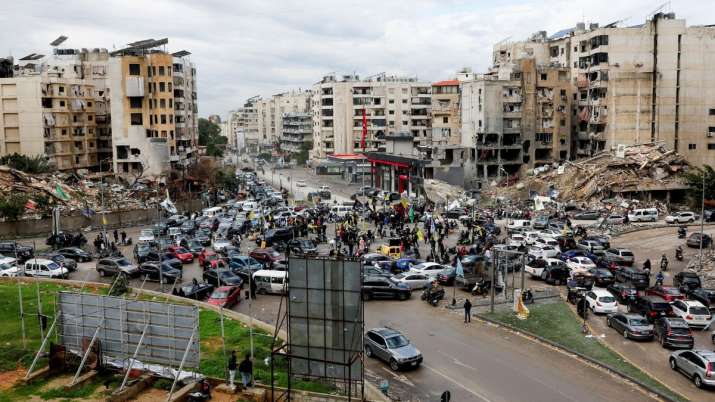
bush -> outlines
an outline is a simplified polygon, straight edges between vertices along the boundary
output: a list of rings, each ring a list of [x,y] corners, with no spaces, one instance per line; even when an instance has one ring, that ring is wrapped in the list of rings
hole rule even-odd
[[[0,165],[6,165],[14,169],[33,174],[44,173],[50,172],[51,168],[46,157],[38,155],[36,156],[30,156],[14,153],[0,157]]]
[[[20,194],[12,194],[0,199],[0,215],[8,220],[13,221],[17,220],[21,216],[23,215],[28,198],[24,195]]]

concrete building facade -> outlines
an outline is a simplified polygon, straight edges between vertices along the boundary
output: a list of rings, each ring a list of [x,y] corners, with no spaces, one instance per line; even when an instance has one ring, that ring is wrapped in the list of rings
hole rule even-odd
[[[460,104],[459,81],[455,79],[433,83],[431,91],[431,122],[432,128],[431,143],[438,146],[445,145],[457,145],[461,143],[460,128]]]
[[[303,112],[288,112],[283,114],[281,135],[280,142],[280,150],[286,152],[293,154],[300,153],[304,146],[312,150],[312,138],[313,132],[312,115],[309,111]]]

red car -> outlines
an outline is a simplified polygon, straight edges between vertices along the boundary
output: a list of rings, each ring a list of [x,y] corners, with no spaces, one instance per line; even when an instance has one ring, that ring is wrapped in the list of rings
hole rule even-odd
[[[236,286],[223,286],[214,290],[207,302],[210,304],[226,308],[230,307],[240,302],[241,298],[241,291],[240,287]]]
[[[167,253],[171,254],[174,258],[179,259],[182,263],[186,264],[188,263],[192,263],[194,259],[193,255],[190,251],[183,247],[179,246],[169,246],[166,250]]]
[[[271,266],[276,263],[282,263],[285,261],[285,257],[280,253],[269,247],[270,248],[256,248],[248,255],[261,263],[265,266]]]
[[[230,269],[230,267],[226,260],[217,255],[215,256],[211,256],[206,260],[206,264],[203,269],[212,269],[216,270],[223,269]]]
[[[212,256],[218,256],[215,252],[205,249],[199,254],[198,258],[199,264],[202,268],[205,267],[205,263],[207,259],[208,258]]]
[[[646,295],[659,296],[668,302],[671,302],[677,300],[684,300],[685,297],[678,288],[669,286],[657,286],[646,290]]]

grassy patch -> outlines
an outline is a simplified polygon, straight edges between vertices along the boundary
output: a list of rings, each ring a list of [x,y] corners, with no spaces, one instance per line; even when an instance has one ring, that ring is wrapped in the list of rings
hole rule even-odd
[[[676,400],[684,400],[672,392],[668,388],[639,369],[623,359],[615,352],[595,338],[586,338],[581,332],[581,322],[576,317],[565,302],[547,304],[538,304],[529,306],[530,314],[528,320],[520,320],[510,311],[483,314],[488,318],[508,324],[514,327],[533,333],[551,341],[579,352],[593,359],[615,368],[655,388]]]

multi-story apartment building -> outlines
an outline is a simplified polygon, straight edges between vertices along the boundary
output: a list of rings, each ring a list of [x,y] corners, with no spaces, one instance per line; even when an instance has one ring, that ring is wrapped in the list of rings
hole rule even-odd
[[[59,170],[86,169],[95,171],[101,169],[100,163],[107,158],[110,145],[108,122],[108,97],[106,85],[106,72],[109,55],[106,49],[81,50],[71,49],[60,49],[55,46],[51,55],[47,56],[32,54],[22,58],[13,68],[12,76],[5,74],[6,78],[0,78],[0,155],[15,153],[46,156],[51,164]]]
[[[314,144],[312,158],[324,158],[329,154],[351,153],[362,150],[363,113],[367,122],[366,151],[385,152],[384,136],[399,133],[411,133],[415,145],[427,145],[431,137],[431,87],[429,83],[420,82],[415,78],[388,76],[381,74],[362,80],[356,75],[346,75],[339,78],[334,75],[325,76],[322,80],[314,85],[312,106],[313,120],[313,138]]]
[[[115,174],[136,176],[143,175],[154,177],[164,175],[171,169],[177,169],[188,165],[196,156],[196,138],[197,134],[195,68],[187,59],[188,52],[182,51],[173,55],[157,48],[169,42],[165,39],[158,41],[144,41],[133,43],[127,48],[113,52],[109,65],[112,127],[113,159]]]
[[[438,146],[445,145],[458,145],[461,143],[460,130],[460,104],[459,81],[456,79],[437,82],[432,84],[431,97],[431,117],[432,133],[431,137],[432,145]]]
[[[259,117],[258,124],[260,142],[263,149],[267,151],[271,150],[278,149],[278,145],[283,137],[283,115],[287,113],[304,113],[310,111],[311,91],[299,89],[274,95],[270,98],[261,100],[258,104],[258,113]]]
[[[549,37],[542,31],[525,42],[497,44],[494,50],[494,63],[498,64],[528,53],[540,64],[552,64],[570,69],[574,104],[572,120],[575,134],[575,155],[586,156],[603,149],[613,149],[619,144],[659,142],[685,156],[688,161],[696,165],[715,163],[715,81],[710,79],[710,66],[715,65],[715,26],[687,26],[685,20],[675,18],[674,14],[658,13],[649,18],[644,24],[628,27],[620,27],[613,23],[605,26],[579,24]]]
[[[257,154],[259,150],[259,145],[261,141],[261,136],[259,128],[259,120],[258,105],[262,99],[258,96],[247,99],[243,106],[239,108],[232,114],[231,119],[232,129],[235,134],[236,142],[236,149],[242,152],[246,152],[252,154]]]
[[[289,112],[283,114],[282,123],[282,134],[280,140],[280,147],[282,151],[293,154],[298,153],[306,146],[312,149],[313,122],[311,113],[306,111],[304,112]]]

